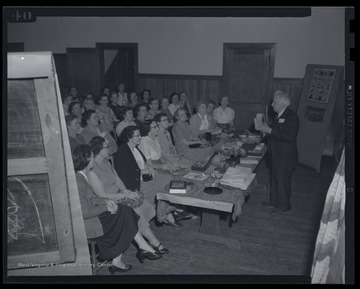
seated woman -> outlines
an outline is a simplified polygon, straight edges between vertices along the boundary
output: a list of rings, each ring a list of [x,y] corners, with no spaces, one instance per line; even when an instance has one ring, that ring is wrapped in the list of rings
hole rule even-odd
[[[82,132],[80,134],[83,138],[87,144],[89,143],[94,136],[101,136],[108,140],[110,146],[109,151],[110,155],[114,154],[117,151],[118,147],[116,142],[112,136],[107,132],[102,129],[99,124],[99,120],[96,111],[92,110],[88,110],[83,113],[83,114],[81,122],[81,126],[84,128]]]
[[[138,100],[138,96],[136,91],[132,91],[130,94],[129,102],[129,106],[133,109],[134,109],[136,105],[137,105],[139,101]]]
[[[166,113],[160,113],[155,116],[154,120],[158,126],[158,136],[155,138],[157,139],[161,149],[161,155],[164,160],[171,163],[174,167],[178,167],[187,169],[191,167],[194,162],[182,156],[177,152],[175,147],[172,141],[171,136],[168,130],[170,125]]]
[[[68,114],[72,114],[76,116],[79,120],[80,122],[81,120],[83,111],[80,103],[76,101],[73,102],[72,101],[68,107]]]
[[[99,102],[99,104],[96,109],[96,111],[100,124],[100,125],[103,130],[112,134],[114,129],[114,123],[118,121],[113,111],[109,106],[109,96],[105,95],[101,95]]]
[[[163,158],[161,154],[161,148],[156,137],[157,137],[159,129],[156,121],[152,121],[143,124],[140,128],[141,139],[139,147],[140,150],[143,154],[146,160],[145,162],[137,162],[139,167],[143,168],[145,164],[148,166],[159,170],[157,175],[152,180],[145,182],[141,182],[140,189],[148,200],[151,203],[155,205],[157,191],[164,190],[165,186],[169,184],[173,178],[170,174],[169,174],[164,171],[169,171],[173,173],[179,169],[180,167]],[[176,226],[181,225],[174,222],[182,219],[191,218],[193,215],[184,211],[184,210],[173,207],[169,207],[167,203],[162,201],[158,201],[157,216],[160,223],[164,222],[171,225]]]
[[[128,126],[134,126],[136,125],[134,120],[133,111],[131,107],[123,107],[120,113],[123,119],[116,127],[116,135],[118,139],[123,129]]]
[[[134,108],[135,116],[135,121],[136,125],[140,125],[148,120],[147,118],[148,112],[148,105],[145,103],[140,103]]]
[[[96,111],[97,105],[95,103],[94,99],[89,97],[90,98],[86,97],[83,102],[84,107],[84,111],[92,109],[92,110]]]
[[[210,147],[200,147],[208,144],[205,139],[201,139],[197,136],[192,135],[191,131],[190,126],[187,122],[187,114],[185,108],[180,108],[176,111],[174,116],[176,120],[172,130],[174,138],[175,144],[176,149],[179,154],[184,155],[188,159],[193,160],[193,162],[199,161],[207,157],[214,152],[214,148]]]
[[[172,115],[173,117],[177,109],[181,107],[179,103],[180,98],[178,93],[176,92],[172,92],[169,97],[170,101],[170,104],[168,108]]]
[[[114,201],[104,198],[100,198],[95,195],[88,182],[88,175],[93,166],[94,162],[93,154],[89,145],[79,144],[72,153],[74,168],[76,172],[76,177],[81,206],[87,238],[91,240],[95,238],[99,249],[99,256],[101,259],[108,260],[112,259],[112,265],[109,269],[110,273],[129,271],[132,267],[131,265],[126,265],[121,261],[123,253],[129,246],[133,239],[139,247],[137,254],[137,258],[142,261],[147,256],[156,255],[156,259],[162,258],[160,254],[154,253],[153,248],[149,245],[138,231],[138,224],[139,217],[134,210],[126,206],[118,206]]]
[[[81,127],[80,126],[80,122],[78,118],[73,114],[70,114],[64,117],[66,122],[69,140],[71,150],[72,152],[75,148],[75,147],[81,144],[85,144],[85,140],[83,138],[79,133]]]
[[[218,126],[224,130],[228,130],[232,128],[233,126],[233,122],[235,115],[235,114],[234,110],[229,107],[228,108],[229,101],[227,96],[225,96],[221,98],[220,102],[220,106],[214,109],[213,115],[216,122]]]
[[[158,171],[152,167],[146,164],[146,158],[137,146],[140,144],[140,132],[138,127],[134,126],[130,126],[124,129],[120,137],[124,143],[119,147],[119,152],[114,157],[114,166],[117,173],[125,185],[127,189],[134,190],[140,190],[144,193],[144,197],[155,207],[155,196],[158,191],[164,189],[165,185],[170,183],[171,177],[164,175],[158,176]],[[170,225],[177,226],[173,217],[170,213],[174,210],[174,207],[168,206],[162,203],[158,208],[158,220],[161,224],[163,222]],[[150,182],[150,185],[143,184],[143,182]]]
[[[202,136],[207,133],[221,133],[221,129],[217,128],[215,122],[211,122],[211,119],[207,113],[207,103],[204,101],[199,101],[197,104],[197,113],[191,116],[189,123],[190,125],[192,135],[201,137]]]
[[[173,124],[173,116],[168,108],[170,103],[168,97],[164,96],[161,100],[161,113],[165,113],[168,119],[169,125],[172,126]]]
[[[90,145],[94,154],[94,164],[93,168],[89,173],[89,183],[97,196],[110,199],[119,202],[124,198],[139,199],[140,195],[136,192],[127,189],[112,166],[109,161],[109,146],[107,141],[104,138],[96,136],[91,140]],[[160,243],[151,230],[149,222],[156,214],[153,206],[145,199],[142,204],[133,210],[140,216],[138,224],[140,233],[146,238],[157,252],[163,254],[168,253],[168,250]],[[148,259],[155,257],[150,255]],[[150,252],[155,252],[154,250],[150,250]]]
[[[149,105],[150,109],[148,110],[147,119],[150,120],[154,119],[155,115],[161,112],[159,109],[159,100],[156,98],[151,98],[149,101]]]
[[[140,102],[142,102],[146,104],[150,104],[149,103],[151,96],[151,91],[148,89],[146,89],[140,92]]]
[[[192,106],[191,105],[188,99],[188,93],[186,91],[182,91],[181,93],[180,91],[180,97],[179,103],[180,107],[184,107],[186,110],[189,119],[192,116],[193,112]]]

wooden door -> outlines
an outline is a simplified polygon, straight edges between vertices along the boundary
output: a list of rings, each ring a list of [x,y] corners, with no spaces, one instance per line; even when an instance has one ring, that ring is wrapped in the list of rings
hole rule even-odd
[[[101,87],[100,75],[100,71],[99,50],[96,48],[67,48],[68,73],[69,79],[68,83],[70,87],[76,87],[79,92],[79,96],[82,97],[89,93],[93,93],[95,97],[99,96],[100,91]]]
[[[137,43],[97,43],[96,46],[99,50],[100,56],[100,65],[101,69],[100,71],[102,88],[105,86],[116,90],[119,83],[125,83],[125,90],[129,93],[134,90],[139,92],[138,89],[138,50]]]
[[[69,86],[68,83],[69,76],[68,75],[68,68],[67,55],[65,54],[53,54],[54,61],[59,84],[61,93],[62,96],[66,94]]]
[[[224,43],[223,76],[223,96],[229,96],[230,105],[235,111],[234,125],[239,129],[244,129],[251,128],[253,124],[253,119],[256,113],[265,113],[265,107],[270,104],[272,96],[272,88],[274,68],[275,52],[275,44],[271,43],[265,44],[248,44]]]

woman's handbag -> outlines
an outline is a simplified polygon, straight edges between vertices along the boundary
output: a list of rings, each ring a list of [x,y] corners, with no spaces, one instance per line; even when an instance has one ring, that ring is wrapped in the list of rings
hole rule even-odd
[[[139,194],[140,198],[136,199],[127,198],[123,198],[119,200],[118,199],[118,204],[125,205],[123,206],[128,206],[134,209],[135,209],[142,205],[144,201],[144,196],[143,192],[136,192]]]

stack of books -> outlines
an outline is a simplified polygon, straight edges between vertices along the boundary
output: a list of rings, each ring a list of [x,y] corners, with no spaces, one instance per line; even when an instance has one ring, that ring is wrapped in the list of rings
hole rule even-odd
[[[258,158],[254,156],[249,156],[245,158],[241,158],[240,160],[240,164],[258,164],[259,162],[259,158]]]
[[[256,145],[254,149],[250,150],[248,150],[248,155],[251,156],[261,156],[264,152],[265,148],[265,144],[261,143],[257,145]]]
[[[186,194],[186,188],[187,184],[186,181],[178,180],[173,180],[170,182],[169,189],[169,193],[174,194]]]
[[[220,184],[229,186],[239,188],[243,190],[246,190],[254,178],[255,174],[251,172],[251,168],[239,167],[234,168],[230,167],[225,173],[220,182]]]

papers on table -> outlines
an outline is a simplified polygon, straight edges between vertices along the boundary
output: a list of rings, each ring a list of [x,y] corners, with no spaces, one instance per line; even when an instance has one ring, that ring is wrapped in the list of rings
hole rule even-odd
[[[240,160],[240,164],[258,164],[259,162],[259,158],[255,156],[249,156],[245,158],[241,158]]]
[[[220,181],[220,185],[221,184],[234,187],[239,188],[243,190],[246,190],[254,178],[256,174],[252,173],[251,172],[251,168],[242,167],[238,167],[234,168],[230,167],[226,172]]]
[[[186,178],[198,181],[202,181],[208,178],[210,176],[208,175],[203,173],[195,172],[192,171],[190,172],[185,175],[184,174],[184,178]]]

